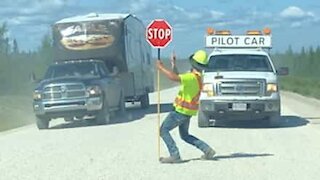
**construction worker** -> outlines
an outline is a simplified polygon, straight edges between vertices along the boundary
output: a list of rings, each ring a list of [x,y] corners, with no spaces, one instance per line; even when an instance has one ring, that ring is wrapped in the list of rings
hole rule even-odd
[[[179,127],[180,137],[186,142],[198,148],[204,153],[201,157],[201,159],[212,159],[216,152],[208,145],[204,142],[193,136],[189,134],[189,130],[190,118],[196,115],[198,110],[199,102],[198,102],[200,94],[202,84],[201,79],[201,67],[204,67],[208,62],[206,51],[199,50],[192,54],[189,59],[192,66],[191,72],[186,73],[182,74],[178,74],[177,69],[175,63],[176,58],[174,54],[171,58],[172,70],[167,69],[160,60],[157,59],[156,66],[168,79],[181,83],[180,90],[175,100],[174,105],[174,110],[170,112],[162,124],[160,130],[160,135],[165,143],[171,156],[167,157],[162,157],[159,159],[161,163],[177,163],[181,162],[181,158],[177,147],[174,141],[169,132],[174,128]]]

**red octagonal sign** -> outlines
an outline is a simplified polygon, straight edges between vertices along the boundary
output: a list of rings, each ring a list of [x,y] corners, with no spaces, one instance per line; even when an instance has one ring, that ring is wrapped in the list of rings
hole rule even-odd
[[[163,48],[167,46],[172,40],[172,29],[169,23],[162,19],[155,19],[157,20],[153,20],[147,27],[146,32],[146,38],[150,45],[154,47],[155,48]]]

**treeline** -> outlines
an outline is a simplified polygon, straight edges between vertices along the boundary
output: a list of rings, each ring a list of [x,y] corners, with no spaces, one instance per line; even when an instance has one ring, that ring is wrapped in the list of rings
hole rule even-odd
[[[284,53],[280,54],[279,53],[274,55],[273,60],[277,67],[289,67],[289,76],[283,77],[280,78],[280,84],[282,89],[298,93],[307,96],[315,97],[320,99],[320,48],[319,46],[315,48],[313,47],[306,48],[304,47],[298,52],[293,52],[291,47],[289,46],[288,50]]]
[[[50,35],[45,35],[39,48],[35,50],[26,52],[27,51],[21,51],[19,47],[19,42],[15,39],[10,39],[8,36],[8,27],[6,23],[3,23],[0,27],[0,95],[15,94],[24,94],[30,96],[34,83],[31,82],[31,80],[34,76],[39,77],[43,76],[44,72],[47,67],[51,62],[52,52],[52,41]]]
[[[289,46],[288,50],[284,53],[278,53],[274,55],[273,60],[274,58],[274,63],[279,67],[288,67],[290,72],[290,76],[300,77],[311,78],[319,79],[320,75],[320,70],[319,72],[320,64],[320,46],[316,47],[317,48],[311,47],[307,48],[303,47],[302,48],[299,52],[295,52],[293,51],[291,46]]]

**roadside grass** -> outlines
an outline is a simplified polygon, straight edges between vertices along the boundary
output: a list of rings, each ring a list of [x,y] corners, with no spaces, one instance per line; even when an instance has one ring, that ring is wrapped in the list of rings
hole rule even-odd
[[[31,97],[23,96],[19,95],[12,95],[6,96],[8,95],[4,96],[0,96],[0,132],[8,130],[26,125],[30,124],[34,122],[34,118],[33,114],[32,107]]]
[[[281,77],[280,80],[280,87],[281,89],[293,92],[306,96],[313,97],[319,99],[320,99],[320,80],[319,78],[299,77],[292,76],[289,76],[285,77]]]

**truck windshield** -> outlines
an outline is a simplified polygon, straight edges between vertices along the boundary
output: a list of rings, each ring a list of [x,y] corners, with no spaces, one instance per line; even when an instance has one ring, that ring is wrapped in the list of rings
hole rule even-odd
[[[272,67],[267,56],[263,55],[254,55],[238,54],[234,54],[232,55],[223,55],[211,56],[210,60],[209,61],[208,70],[206,70],[210,72],[221,71],[258,71],[269,72],[273,72]]]
[[[89,78],[100,77],[99,68],[98,63],[87,62],[83,62],[81,63],[73,63],[59,64],[51,66],[49,68],[45,76],[45,79],[62,78],[68,77],[72,77]]]

